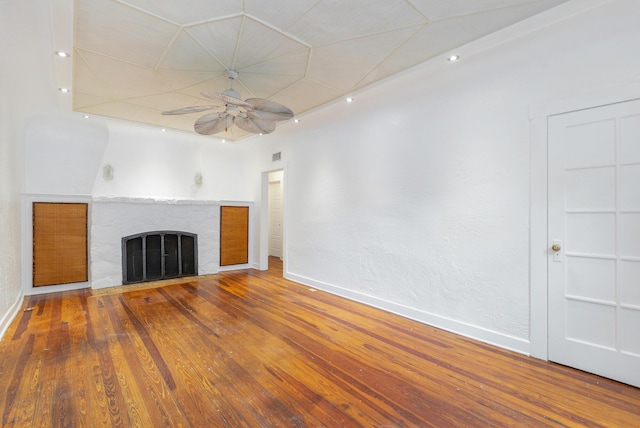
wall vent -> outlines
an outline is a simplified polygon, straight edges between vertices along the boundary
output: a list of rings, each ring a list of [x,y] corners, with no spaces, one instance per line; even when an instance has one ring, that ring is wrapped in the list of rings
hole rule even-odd
[[[281,160],[281,152],[277,152],[277,153],[272,154],[272,161],[277,161]]]

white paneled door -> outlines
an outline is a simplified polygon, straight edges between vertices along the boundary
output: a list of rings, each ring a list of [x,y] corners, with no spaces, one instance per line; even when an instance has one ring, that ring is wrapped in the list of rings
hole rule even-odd
[[[283,210],[282,191],[282,181],[269,182],[269,255],[282,258],[282,245],[283,241],[282,232]]]
[[[548,265],[549,269],[549,360],[640,387],[640,100],[636,100],[558,115],[549,119],[549,189]]]

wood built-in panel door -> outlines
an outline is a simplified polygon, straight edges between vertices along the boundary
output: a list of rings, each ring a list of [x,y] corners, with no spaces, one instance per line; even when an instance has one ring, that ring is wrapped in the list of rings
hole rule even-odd
[[[84,203],[60,203],[34,202],[33,207],[33,287],[83,282],[87,282],[88,278],[87,247],[87,219],[88,205]]]
[[[549,121],[549,359],[564,364],[640,387],[640,100],[557,115]]]
[[[221,206],[220,243],[220,266],[225,266],[243,264],[248,263],[249,256],[248,249],[249,213],[249,207],[245,206]]]

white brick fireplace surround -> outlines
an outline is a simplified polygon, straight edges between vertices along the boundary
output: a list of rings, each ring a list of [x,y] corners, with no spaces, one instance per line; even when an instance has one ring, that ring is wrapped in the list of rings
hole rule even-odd
[[[219,202],[196,200],[177,200],[95,197],[91,201],[90,236],[90,287],[96,289],[121,285],[123,280],[122,271],[122,237],[145,232],[166,230],[187,232],[197,234],[198,258],[198,275],[214,274],[219,271],[219,219],[220,206]]]

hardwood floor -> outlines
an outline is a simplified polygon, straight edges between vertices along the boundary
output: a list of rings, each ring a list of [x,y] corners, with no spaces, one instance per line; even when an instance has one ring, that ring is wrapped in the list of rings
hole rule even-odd
[[[22,315],[15,319],[0,344],[0,408],[2,427],[22,426],[259,427],[291,426],[304,427],[585,426],[640,427],[640,389],[486,345],[284,280],[278,260],[272,258],[269,272],[246,270],[155,285],[96,293],[88,290],[27,297]]]

